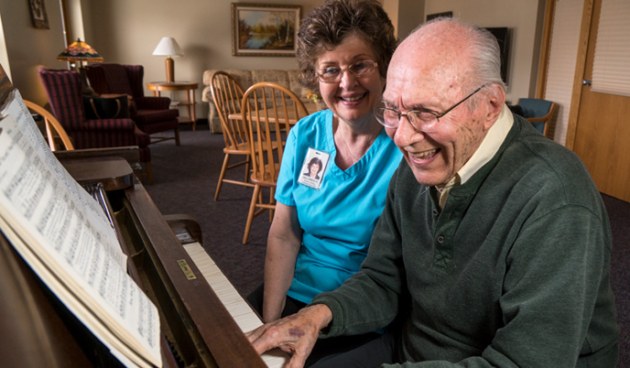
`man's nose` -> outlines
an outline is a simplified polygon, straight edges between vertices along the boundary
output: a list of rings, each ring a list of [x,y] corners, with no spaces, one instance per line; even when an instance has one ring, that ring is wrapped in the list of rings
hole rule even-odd
[[[414,144],[425,139],[424,133],[415,129],[406,116],[401,116],[398,127],[394,135],[394,140],[395,144],[399,147],[406,147]]]

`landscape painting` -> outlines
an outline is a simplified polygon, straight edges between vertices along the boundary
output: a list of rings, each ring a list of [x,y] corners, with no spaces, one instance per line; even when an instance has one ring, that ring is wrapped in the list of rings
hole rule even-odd
[[[294,56],[297,48],[296,40],[300,17],[300,6],[232,3],[232,21],[233,55],[238,56]]]

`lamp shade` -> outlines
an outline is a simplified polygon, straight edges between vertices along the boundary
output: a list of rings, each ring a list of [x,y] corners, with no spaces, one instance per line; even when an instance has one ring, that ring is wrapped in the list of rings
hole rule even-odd
[[[155,49],[152,55],[166,55],[170,56],[175,55],[183,56],[184,54],[180,47],[174,38],[170,37],[163,37]]]
[[[74,42],[66,49],[60,54],[58,55],[57,59],[61,61],[80,61],[99,62],[103,62],[103,57],[99,55],[100,54],[89,45],[79,39],[75,42]]]

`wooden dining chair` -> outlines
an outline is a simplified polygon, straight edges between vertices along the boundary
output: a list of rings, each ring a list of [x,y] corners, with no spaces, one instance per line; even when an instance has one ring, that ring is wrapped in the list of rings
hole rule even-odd
[[[222,127],[222,130],[225,143],[224,154],[224,160],[214,198],[217,201],[223,184],[227,183],[251,187],[255,185],[249,182],[251,155],[249,136],[246,124],[241,118],[241,104],[244,92],[235,79],[228,73],[221,71],[217,71],[211,77],[211,92]],[[245,177],[244,181],[225,179],[225,175],[228,170],[238,167],[246,164]],[[245,160],[230,165],[229,160],[232,155],[236,155],[245,156]],[[232,118],[239,115],[238,119]]]
[[[275,207],[274,193],[282,159],[286,137],[291,127],[308,113],[299,97],[285,87],[269,82],[262,82],[253,85],[244,93],[242,103],[242,120],[247,123],[250,140],[250,152],[252,152],[252,169],[251,182],[255,185],[250,206],[243,241],[243,245],[247,242],[253,219],[266,210],[270,210],[270,221],[272,220]],[[264,203],[262,192],[263,187],[270,188],[269,203]]]
[[[30,101],[24,100],[26,107],[30,110],[40,115],[44,118],[47,142],[48,141],[51,151],[57,151],[56,139],[55,132],[61,140],[66,151],[67,150],[74,150],[74,146],[71,140],[62,126],[53,115],[42,107]]]

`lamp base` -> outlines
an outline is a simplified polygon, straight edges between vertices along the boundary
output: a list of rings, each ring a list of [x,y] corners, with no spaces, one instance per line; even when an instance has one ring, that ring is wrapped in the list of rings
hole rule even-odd
[[[89,84],[89,82],[87,76],[86,68],[82,67],[84,66],[80,66],[79,65],[78,70],[82,85],[82,95],[88,96],[92,96],[96,95],[95,91],[93,90]]]
[[[169,55],[165,60],[166,78],[166,82],[169,83],[173,83],[174,81],[174,61]]]

